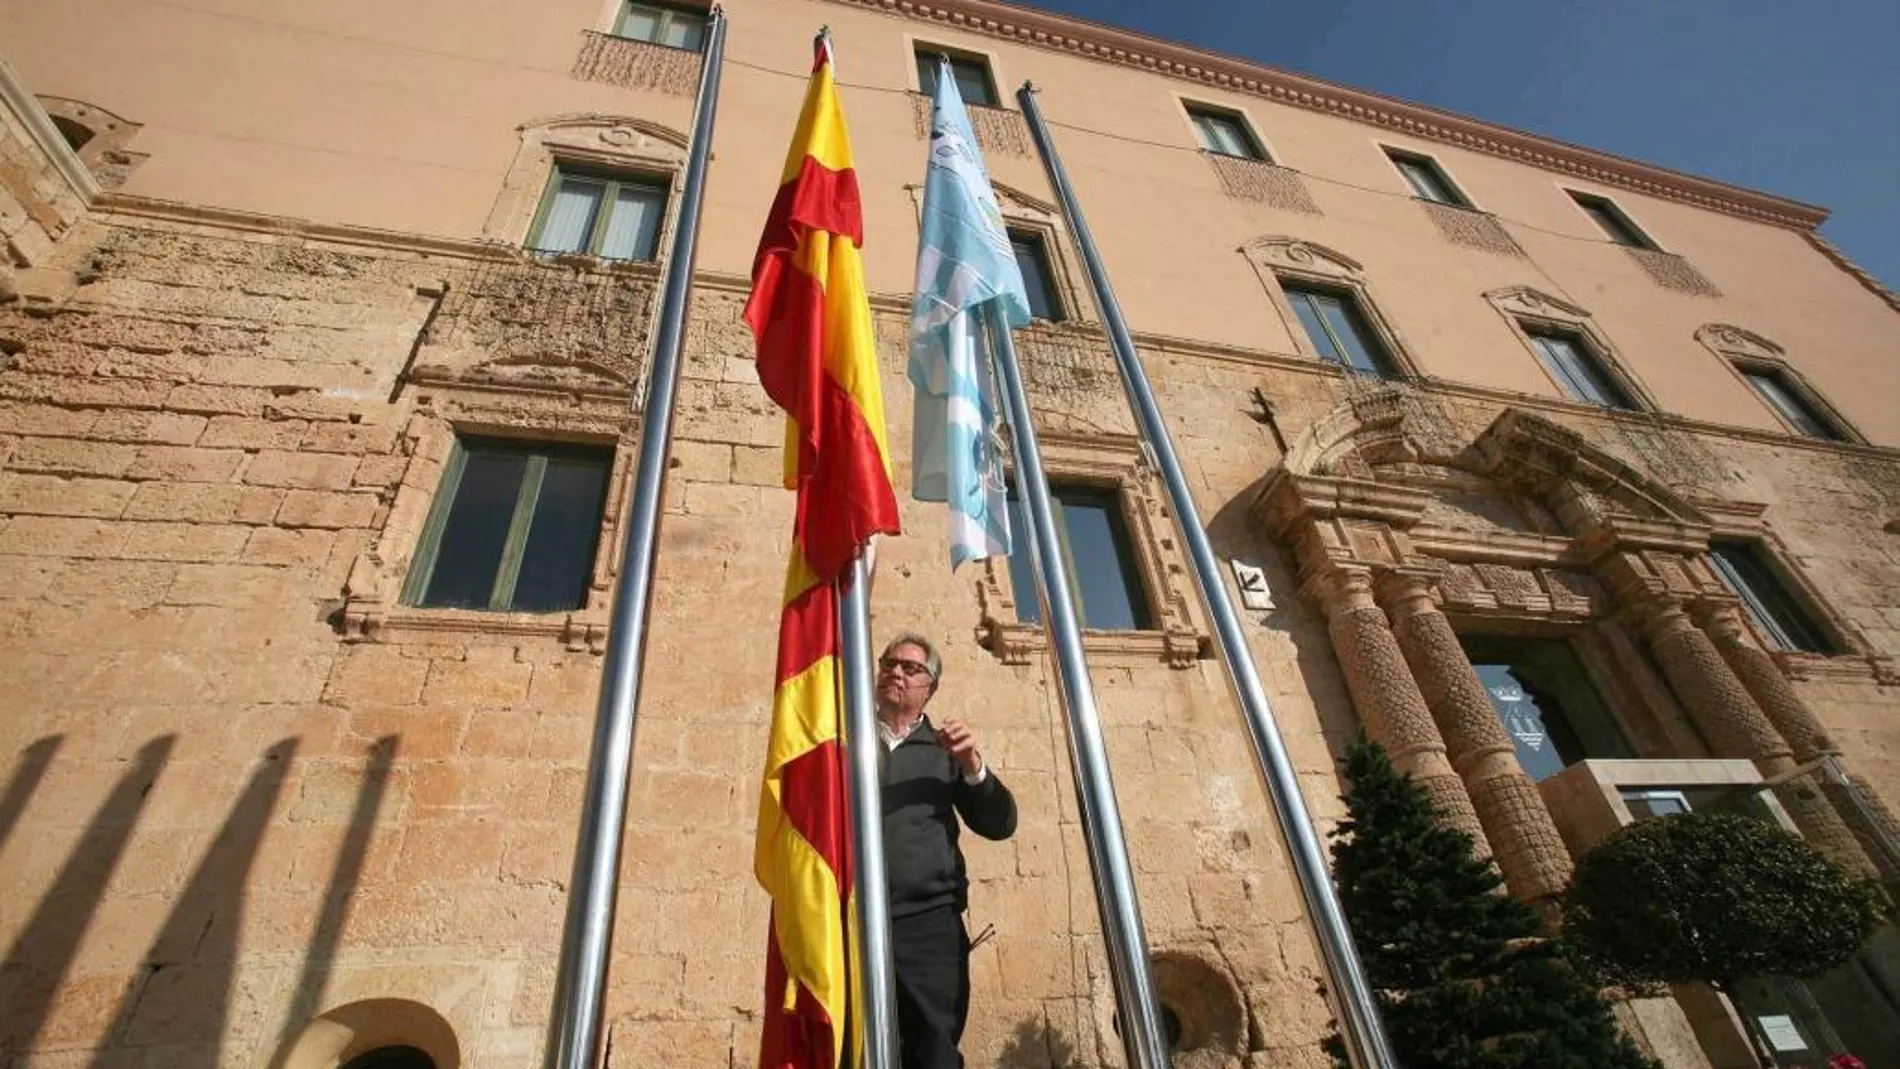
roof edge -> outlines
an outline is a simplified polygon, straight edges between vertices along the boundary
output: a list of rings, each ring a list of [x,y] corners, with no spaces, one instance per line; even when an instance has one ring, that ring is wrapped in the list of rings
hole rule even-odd
[[[1600,183],[1788,228],[1812,231],[1830,216],[1827,208],[1671,169],[1375,93],[1094,22],[991,0],[826,0],[835,3],[943,23],[970,32],[1146,70],[1376,126]]]

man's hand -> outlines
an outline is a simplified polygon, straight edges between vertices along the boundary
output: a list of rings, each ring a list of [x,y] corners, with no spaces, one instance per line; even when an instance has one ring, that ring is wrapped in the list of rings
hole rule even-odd
[[[937,738],[940,745],[949,752],[957,762],[964,776],[974,776],[983,765],[974,734],[962,721],[951,717],[937,727]]]

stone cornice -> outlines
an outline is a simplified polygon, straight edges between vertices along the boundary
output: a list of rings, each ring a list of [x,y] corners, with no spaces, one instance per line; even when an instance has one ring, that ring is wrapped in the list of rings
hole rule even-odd
[[[1377,94],[1128,31],[990,0],[828,0],[835,3],[951,25],[960,30],[1154,72],[1381,127],[1596,182],[1793,229],[1812,230],[1829,216],[1824,208],[1747,189]]]
[[[94,217],[102,222],[145,221],[170,225],[218,227],[244,233],[287,236],[402,254],[442,256],[489,262],[519,262],[520,248],[505,243],[438,237],[198,205],[105,191],[94,200]],[[1665,412],[1627,412],[1551,397],[1488,387],[1427,375],[1413,381],[1431,393],[1540,411],[1566,413],[1638,427],[1658,427],[1744,440],[1791,449],[1842,454],[1892,462],[1900,458],[1900,448],[1883,445],[1832,441],[1690,418]],[[1322,378],[1339,379],[1343,374],[1338,367],[1301,355],[1135,330],[1131,332],[1138,349],[1173,358],[1213,361],[1239,367],[1264,368]],[[750,279],[741,274],[699,269],[695,274],[695,288],[735,293],[749,292]],[[911,302],[910,294],[872,293],[868,297],[874,312],[908,316]],[[610,269],[658,276],[657,266],[644,264],[619,264]],[[1098,338],[1099,325],[1085,325]]]

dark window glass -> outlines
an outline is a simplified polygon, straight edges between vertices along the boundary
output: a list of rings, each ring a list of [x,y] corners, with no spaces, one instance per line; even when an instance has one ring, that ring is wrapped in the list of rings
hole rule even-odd
[[[1466,650],[1498,716],[1513,741],[1520,764],[1533,780],[1540,781],[1584,759],[1616,759],[1636,756],[1572,650],[1562,641],[1466,638]]]
[[[459,441],[418,550],[404,600],[425,607],[531,612],[569,611],[583,606],[598,539],[611,457],[609,450],[581,447],[537,445],[476,439]]]
[[[951,55],[949,61],[958,92],[965,104],[992,107],[1000,106],[987,64],[984,60]],[[940,50],[919,49],[915,54],[920,90],[924,95],[935,97]]]
[[[369,1051],[352,1058],[342,1069],[436,1069],[436,1064],[426,1052],[412,1046],[390,1046]]]
[[[616,36],[698,52],[702,48],[707,15],[705,11],[663,4],[627,1],[623,8],[615,29]]]
[[[1627,246],[1652,249],[1656,247],[1621,211],[1605,198],[1573,192],[1571,196],[1575,202],[1613,242]]]
[[[1043,240],[1040,236],[1012,231],[1009,235],[1016,260],[1023,278],[1030,311],[1033,317],[1054,322],[1062,321],[1065,317],[1060,304],[1056,301],[1052,274]]]
[[[1779,649],[1826,654],[1835,652],[1834,645],[1773,571],[1756,547],[1747,543],[1717,542],[1712,545],[1710,559],[1718,575],[1739,597],[1748,616],[1767,640]]]
[[[1620,791],[1623,801],[1635,820],[1690,813],[1693,808],[1686,794],[1682,791],[1665,789],[1645,789],[1627,788]]]
[[[1058,535],[1083,627],[1099,630],[1145,630],[1151,627],[1151,617],[1132,546],[1122,515],[1116,491],[1086,486],[1052,484],[1051,489]],[[1015,546],[1008,562],[1019,620],[1028,623],[1040,623],[1040,607],[1025,533],[1028,529],[1027,515],[1012,485],[1009,496]]]
[[[1427,201],[1461,207],[1466,206],[1466,201],[1454,188],[1435,162],[1425,157],[1394,153],[1390,153],[1389,157],[1418,197]]]
[[[53,124],[71,149],[77,151],[84,147],[94,136],[93,131],[70,118],[55,115],[51,117]]]
[[[534,251],[560,253],[584,253],[611,260],[652,260],[656,254],[658,237],[666,206],[666,190],[661,181],[648,178],[599,174],[556,168],[528,243]]]
[[[1321,358],[1359,372],[1388,378],[1395,373],[1395,367],[1362,313],[1352,295],[1283,282],[1282,287],[1310,342]]]
[[[547,462],[532,517],[514,593],[513,609],[525,612],[565,611],[583,605],[598,539],[608,473],[605,458],[550,458]]]
[[[1771,370],[1748,370],[1743,372],[1745,378],[1763,400],[1802,435],[1818,439],[1840,441],[1843,437],[1822,414],[1818,411],[1778,372]]]
[[[467,450],[421,604],[428,607],[487,608],[491,602],[494,584],[508,539],[528,457],[522,453],[477,448]]]
[[[1188,110],[1203,149],[1211,153],[1248,159],[1265,160],[1266,155],[1239,115],[1190,106]]]
[[[1566,395],[1572,399],[1608,408],[1633,410],[1634,406],[1628,395],[1604,367],[1599,359],[1574,337],[1554,334],[1532,333],[1530,337],[1541,362]]]

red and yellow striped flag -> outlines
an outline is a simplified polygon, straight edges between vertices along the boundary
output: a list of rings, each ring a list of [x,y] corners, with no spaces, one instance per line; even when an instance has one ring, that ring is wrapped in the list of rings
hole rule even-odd
[[[861,205],[847,133],[833,80],[829,42],[821,36],[806,98],[779,190],[759,245],[745,317],[756,337],[758,373],[767,392],[787,413],[786,481],[798,496],[780,631],[772,725],[761,795],[755,854],[756,877],[773,899],[760,1064],[763,1069],[835,1069],[844,1051],[846,1024],[855,1016],[851,969],[856,940],[850,901],[853,877],[846,776],[841,748],[836,579],[874,534],[898,532],[871,320],[858,249],[862,239]]]

